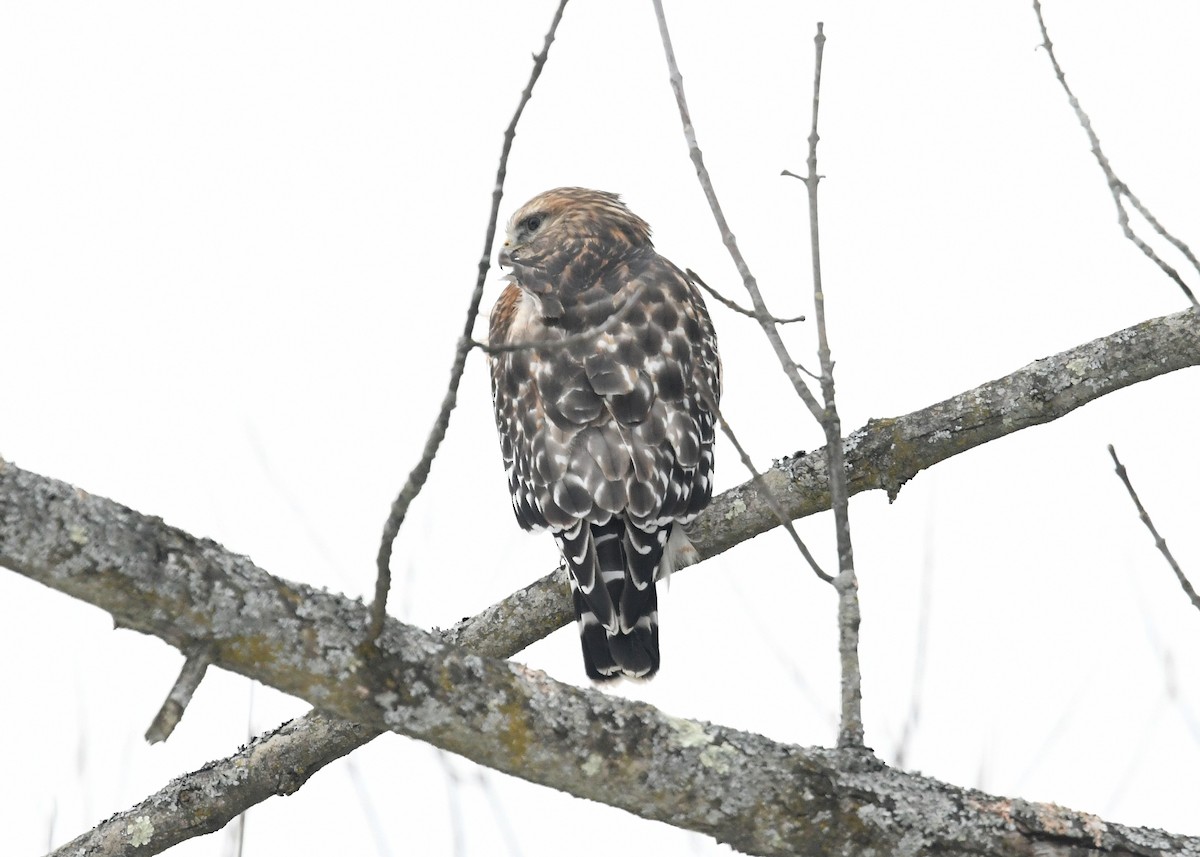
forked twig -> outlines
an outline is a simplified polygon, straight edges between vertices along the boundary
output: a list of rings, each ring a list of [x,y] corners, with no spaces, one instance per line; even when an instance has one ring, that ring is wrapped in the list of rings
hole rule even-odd
[[[677,65],[661,0],[653,0],[656,15],[669,71],[670,80],[680,114],[684,134],[697,175],[725,245],[743,281],[754,308],[754,318],[758,321],[773,349],[785,374],[804,403],[815,418],[820,419],[822,409],[815,396],[801,376],[797,363],[792,359],[775,326],[770,320],[773,316],[766,306],[756,281],[738,247],[735,238],[728,225],[713,186],[697,141],[683,87],[682,76]]]
[[[1056,76],[1065,92],[1073,109],[1091,144],[1093,154],[1105,175],[1110,192],[1117,208],[1119,224],[1124,234],[1171,279],[1180,287],[1195,309],[1200,309],[1200,302],[1175,269],[1158,256],[1156,252],[1132,230],[1124,203],[1126,198],[1160,236],[1177,248],[1200,273],[1200,261],[1185,243],[1166,230],[1123,181],[1116,174],[1101,147],[1100,142],[1088,116],[1068,84],[1064,72],[1057,59],[1043,16],[1040,0],[1033,0],[1033,5],[1042,35],[1044,47],[1051,62]]]
[[[509,156],[518,123],[545,64],[567,1],[560,0],[545,39],[542,51],[534,57],[533,69],[512,119],[505,132],[477,281],[471,297],[463,332],[458,342],[448,388],[438,417],[425,444],[422,455],[391,507],[384,529],[377,557],[377,578],[367,635],[368,642],[374,642],[382,631],[391,581],[390,561],[394,542],[412,501],[420,492],[429,474],[433,460],[447,431],[467,357],[474,344],[472,334],[488,273]]]
[[[1144,507],[1131,483],[1126,469],[1119,459],[1112,444],[1109,444],[1107,448],[1115,466],[1116,473],[1124,484],[1137,509],[1140,518],[1152,535],[1156,546],[1166,559],[1177,578],[1185,593],[1196,608],[1200,610],[1200,597],[1169,549],[1164,538],[1160,535]]]
[[[689,268],[685,272],[688,277],[716,300],[736,312],[761,321],[762,317],[754,311],[745,308],[720,294],[717,290],[708,285],[696,272]],[[774,316],[767,316],[767,320],[773,324],[782,325],[806,321],[804,314],[793,318],[781,318]],[[797,361],[793,363],[797,369],[815,380],[820,381],[820,376],[810,371]]]

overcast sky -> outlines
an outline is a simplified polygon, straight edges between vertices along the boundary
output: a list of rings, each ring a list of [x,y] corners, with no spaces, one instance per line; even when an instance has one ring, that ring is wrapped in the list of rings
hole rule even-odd
[[[0,3],[0,456],[225,544],[278,576],[359,596],[371,592],[380,528],[437,410],[477,268],[502,135],[550,20],[554,2],[391,3]],[[911,412],[1065,349],[1187,305],[1181,293],[1121,235],[1104,179],[1050,67],[1028,3],[667,3],[697,133],[732,228],[775,313],[807,312],[811,294],[804,187],[779,171],[804,172],[816,20],[828,35],[821,106],[822,256],[843,426]],[[1104,445],[1115,442],[1159,528],[1198,581],[1199,375],[1194,368],[1116,393],[1057,422],[1002,439],[921,473],[890,506],[882,494],[860,495],[850,504],[863,611],[862,646],[866,742],[892,763],[915,699],[920,709],[905,766],[959,784],[1093,812],[1107,819],[1200,835],[1200,623],[1113,475]],[[213,669],[169,743],[149,748],[141,738],[183,660],[161,641],[112,628],[107,614],[0,570],[0,726],[8,775],[0,785],[0,851],[31,855],[63,841],[309,706]],[[501,217],[541,190],[570,183],[616,191],[653,226],[658,250],[732,296],[743,296],[687,157],[650,2],[573,0],[515,140]],[[406,739],[388,735],[248,814],[245,853],[450,854],[611,855],[615,843],[697,854],[727,852],[709,840],[481,770]],[[615,689],[668,710],[811,746],[835,741],[838,688],[834,599],[776,530],[678,577],[660,600],[664,667],[652,684]],[[1200,5],[1048,1],[1046,15],[1060,58],[1117,171],[1177,236],[1200,246],[1200,110],[1195,106]],[[393,615],[421,626],[448,626],[549,571],[557,561],[551,537],[521,533],[510,510],[481,355],[472,355],[447,441],[396,545]],[[824,443],[750,321],[713,306],[726,372],[725,411],[758,463]],[[586,684],[573,627],[516,656],[566,682]],[[835,565],[831,519],[821,514],[799,528],[826,565]],[[719,491],[748,478],[725,442],[717,447]],[[228,832],[182,844],[172,855],[225,855]],[[812,355],[812,324],[787,331],[797,355]],[[927,647],[923,673],[915,671],[922,625]],[[500,291],[493,269],[484,306]]]

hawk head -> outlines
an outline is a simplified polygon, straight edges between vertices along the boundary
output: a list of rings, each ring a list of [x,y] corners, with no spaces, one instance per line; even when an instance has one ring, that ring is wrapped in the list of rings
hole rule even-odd
[[[514,213],[507,226],[506,238],[499,255],[499,265],[512,268],[511,281],[537,294],[545,294],[556,284],[590,278],[610,263],[626,257],[629,253],[651,247],[649,225],[629,210],[615,193],[566,186],[543,192],[526,203]]]

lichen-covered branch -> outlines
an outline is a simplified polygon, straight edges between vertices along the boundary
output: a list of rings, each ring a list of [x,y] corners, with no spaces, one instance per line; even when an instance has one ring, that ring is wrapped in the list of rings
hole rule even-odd
[[[894,500],[905,482],[937,463],[1017,431],[1056,420],[1109,393],[1181,369],[1200,365],[1200,312],[1188,310],[1152,319],[1035,362],[1007,375],[901,417],[872,420],[847,436],[844,443],[850,495],[881,488]],[[702,556],[710,557],[777,526],[774,515],[750,482],[719,495],[698,522],[694,540]],[[768,487],[795,520],[830,508],[823,450],[783,458],[763,476]]]
[[[872,421],[845,442],[851,493],[882,488],[894,496],[906,480],[942,460],[1018,430],[1054,420],[1110,392],[1186,367],[1200,365],[1200,313],[1185,312],[1150,320],[1027,366],[1005,377],[903,417]],[[176,780],[155,795],[58,851],[75,855],[89,836],[89,854],[107,854],[103,842],[128,844],[126,827],[148,837],[143,854],[157,853],[182,839],[216,830],[250,806],[274,794],[290,794],[316,770],[375,737],[380,731],[312,713],[254,742],[239,753]],[[163,524],[32,474],[22,474],[12,465],[0,463],[0,564],[16,569],[31,547],[23,542],[36,499],[31,487],[42,483],[59,486],[63,500],[41,496],[48,515],[68,501],[90,499],[112,512],[106,517],[119,532],[100,538],[116,564],[123,555],[149,553],[161,566],[156,579],[165,592],[147,594],[161,614],[169,591],[180,587],[185,567],[208,564],[184,553]],[[495,656],[509,656],[571,620],[566,577],[560,572],[544,577],[442,634],[445,641]],[[766,501],[749,483],[721,494],[698,521],[694,535],[701,555],[708,558],[779,524]],[[763,477],[791,516],[799,518],[830,507],[822,451],[783,459]],[[95,536],[75,518],[58,517],[58,524],[32,536],[42,542],[43,576],[65,575],[68,558]],[[268,577],[267,589],[239,604],[222,583],[202,584],[196,594],[213,589],[214,617],[231,610],[253,613],[258,602],[278,595],[277,580]],[[140,521],[144,536],[123,529],[121,521]],[[251,653],[261,649],[249,639],[236,648]],[[169,641],[185,645],[190,633],[185,630]],[[301,610],[294,588],[282,583],[297,608]],[[118,587],[108,596],[120,603],[123,588]],[[220,549],[208,542],[197,542],[220,555]]]
[[[179,777],[128,810],[111,817],[50,853],[49,857],[122,857],[131,854],[149,857],[189,839],[220,830],[248,808],[275,795],[290,795],[299,789],[315,772],[380,734],[379,730],[314,711],[252,740],[234,754]]]
[[[849,494],[883,489],[893,500],[907,481],[942,461],[1023,429],[1054,421],[1107,394],[1184,368],[1200,366],[1200,312],[1184,311],[1146,321],[1038,361],[938,403],[900,417],[872,420],[844,439]],[[472,647],[478,639],[503,639],[516,652],[572,620],[566,577],[561,571],[546,576],[446,632],[451,643]],[[701,558],[709,558],[780,525],[767,497],[752,479],[719,495],[688,530]],[[781,458],[761,476],[766,488],[793,520],[830,509],[824,448]]]
[[[669,716],[651,706],[561,684],[538,671],[450,646],[436,636],[389,619],[376,647],[362,642],[369,611],[361,603],[271,576],[246,559],[118,504],[0,462],[0,564],[108,610],[120,625],[152,634],[180,648],[202,639],[209,642],[213,663],[305,698],[342,718],[416,737],[507,773],[714,837],[750,854],[918,853],[927,851],[997,855],[1114,853],[1200,855],[1200,839],[1129,828],[1056,807],[1001,799],[888,768],[858,753],[789,746],[753,734]],[[117,834],[130,847],[153,835],[149,816],[131,818]],[[291,790],[312,768],[276,773],[279,791]],[[192,793],[202,812],[208,808],[203,793]],[[251,768],[257,742],[243,751]]]
[[[380,736],[385,731],[313,711],[255,739],[234,754],[179,777],[135,805],[112,816],[51,853],[48,857],[116,857],[126,854],[134,836],[138,841],[138,857],[152,857],[187,839],[218,831],[251,807],[274,796],[294,794],[315,772]],[[566,620],[558,621],[559,607],[570,598],[565,573],[544,578],[473,618],[466,619],[441,635],[447,641],[493,657],[510,657],[533,641],[549,634]]]

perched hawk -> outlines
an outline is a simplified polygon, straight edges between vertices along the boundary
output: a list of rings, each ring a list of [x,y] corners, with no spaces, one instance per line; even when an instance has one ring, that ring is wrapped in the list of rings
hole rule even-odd
[[[495,415],[515,513],[522,528],[552,531],[569,570],[587,674],[593,680],[652,676],[660,666],[655,581],[697,557],[683,529],[708,503],[712,492],[714,408],[720,393],[720,366],[714,330],[699,291],[677,267],[654,250],[648,225],[611,193],[579,188],[559,188],[538,195],[512,215],[499,261],[512,272],[490,318],[491,370]],[[502,350],[521,343],[536,343],[530,347]]]

